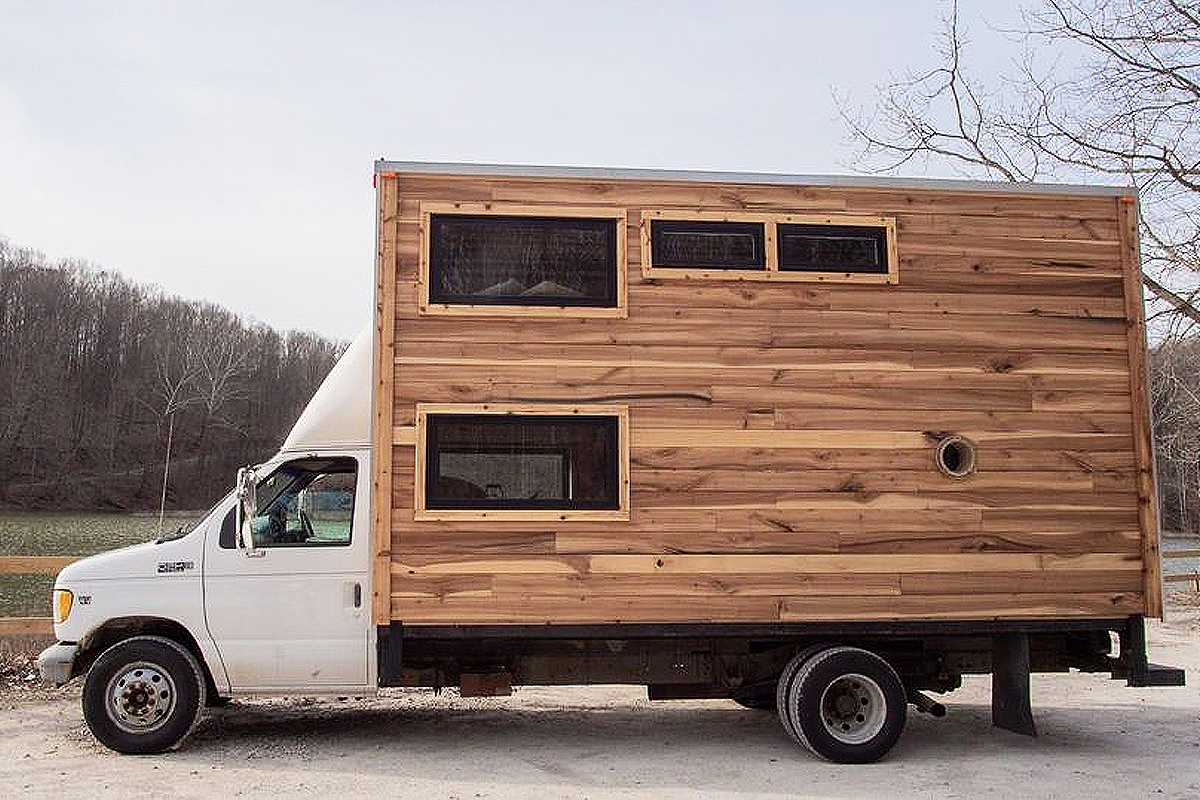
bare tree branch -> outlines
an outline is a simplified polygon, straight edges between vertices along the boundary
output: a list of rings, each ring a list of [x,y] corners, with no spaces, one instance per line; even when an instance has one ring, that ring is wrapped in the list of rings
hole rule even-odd
[[[1090,174],[1126,177],[1139,191],[1143,213],[1143,271],[1150,294],[1193,323],[1200,322],[1196,299],[1168,289],[1162,275],[1167,272],[1200,273],[1200,12],[1174,0],[1043,0],[1040,9],[1025,13],[1025,37],[1031,44],[1015,76],[998,81],[1007,91],[993,94],[967,74],[965,47],[956,3],[951,4],[938,47],[942,65],[880,88],[877,108],[869,119],[839,103],[843,121],[863,149],[856,167],[888,172],[917,161],[937,160],[993,178],[1016,182],[1040,179],[1079,179]]]
[[[1148,275],[1142,274],[1142,283],[1161,299],[1167,302],[1179,312],[1200,324],[1200,312],[1193,303],[1168,289],[1160,284]]]

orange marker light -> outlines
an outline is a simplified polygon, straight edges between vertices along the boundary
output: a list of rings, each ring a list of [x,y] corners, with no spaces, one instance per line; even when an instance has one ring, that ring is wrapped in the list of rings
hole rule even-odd
[[[53,611],[55,625],[64,622],[68,617],[71,611],[73,602],[73,594],[70,590],[62,589],[54,589]]]

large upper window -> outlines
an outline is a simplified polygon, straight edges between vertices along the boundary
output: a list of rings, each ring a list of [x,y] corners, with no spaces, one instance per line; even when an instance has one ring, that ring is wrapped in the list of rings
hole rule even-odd
[[[551,414],[555,408],[545,413],[432,413],[420,409],[423,438],[423,486],[418,486],[418,511],[478,511],[621,512],[626,509],[624,410]]]
[[[429,216],[428,267],[429,303],[478,306],[532,306],[617,308],[619,304],[618,281],[618,222],[616,218],[434,213]]]

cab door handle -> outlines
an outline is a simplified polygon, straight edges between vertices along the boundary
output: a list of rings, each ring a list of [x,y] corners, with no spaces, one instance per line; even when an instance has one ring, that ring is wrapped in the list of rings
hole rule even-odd
[[[362,603],[362,591],[361,584],[355,583],[353,586],[353,604],[355,608],[360,608]]]

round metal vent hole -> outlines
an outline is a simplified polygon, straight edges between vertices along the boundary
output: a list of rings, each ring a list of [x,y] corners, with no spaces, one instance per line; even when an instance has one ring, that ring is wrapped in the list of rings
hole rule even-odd
[[[941,439],[936,447],[935,460],[940,471],[950,477],[957,478],[965,477],[975,471],[976,463],[976,448],[973,442],[961,436],[949,436]]]

